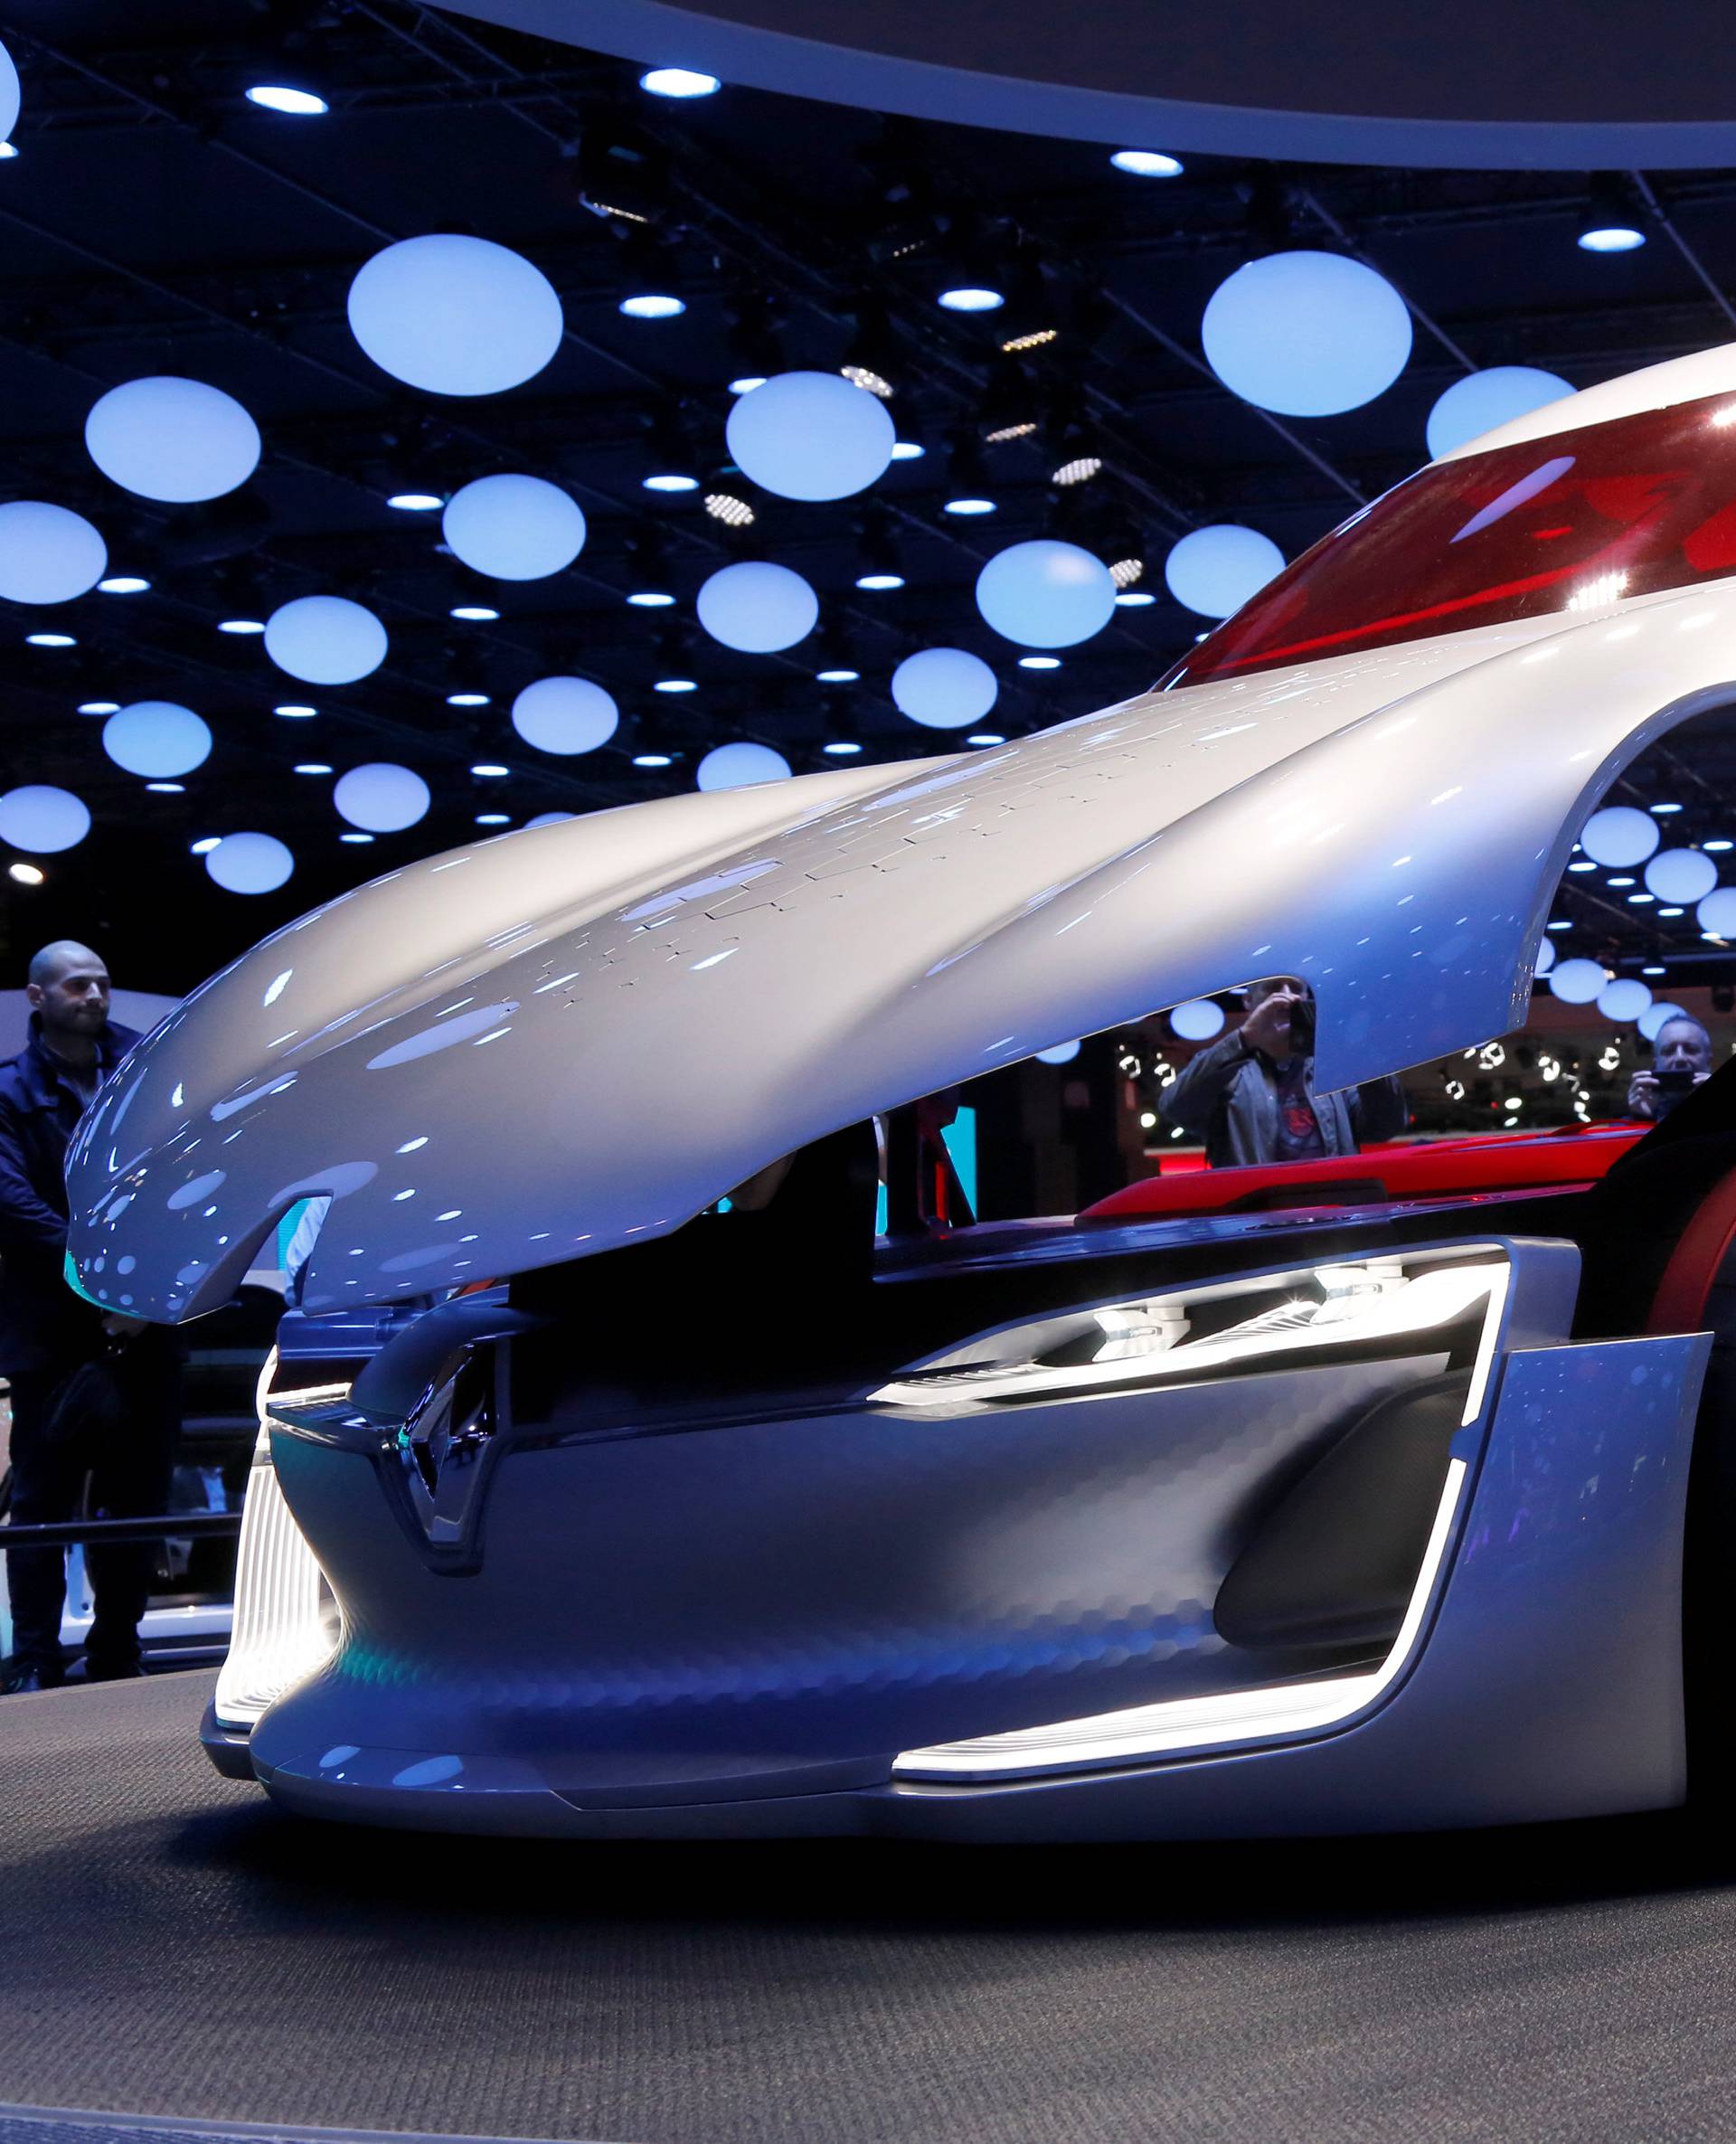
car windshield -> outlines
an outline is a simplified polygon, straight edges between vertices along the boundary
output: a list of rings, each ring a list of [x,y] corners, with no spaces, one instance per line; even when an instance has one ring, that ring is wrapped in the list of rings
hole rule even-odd
[[[1363,510],[1293,563],[1171,670],[1164,683],[1174,687],[1555,612],[1599,609],[1618,599],[1694,584],[1736,572],[1736,397],[1724,393],[1431,465]]]

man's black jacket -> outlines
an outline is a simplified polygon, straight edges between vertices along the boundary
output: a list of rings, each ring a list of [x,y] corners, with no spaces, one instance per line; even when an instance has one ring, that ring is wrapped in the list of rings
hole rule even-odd
[[[84,1105],[61,1062],[42,1042],[39,1015],[31,1015],[29,1044],[21,1054],[0,1066],[0,1372],[7,1374],[59,1367],[93,1353],[99,1329],[99,1314],[72,1291],[63,1277],[69,1207],[64,1178],[66,1152]],[[110,1023],[97,1039],[99,1078],[107,1079],[138,1037],[137,1031]]]

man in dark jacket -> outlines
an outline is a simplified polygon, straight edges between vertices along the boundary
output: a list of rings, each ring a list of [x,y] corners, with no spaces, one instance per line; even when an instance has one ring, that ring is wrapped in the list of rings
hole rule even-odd
[[[1292,977],[1257,981],[1245,993],[1246,1015],[1241,1025],[1194,1057],[1159,1100],[1159,1116],[1165,1123],[1204,1138],[1208,1166],[1222,1167],[1357,1154],[1363,1140],[1392,1137],[1403,1129],[1409,1116],[1399,1082],[1390,1078],[1346,1091],[1316,1091],[1313,1081],[1313,996],[1307,986]]]
[[[10,1384],[14,1524],[52,1523],[71,1518],[88,1470],[101,1516],[148,1516],[165,1508],[179,1420],[179,1360],[170,1335],[118,1313],[106,1315],[73,1293],[64,1277],[68,1212],[64,1171],[67,1147],[81,1116],[137,1035],[108,1021],[110,981],[99,956],[74,941],[61,940],[38,952],[29,969],[30,1040],[23,1053],[0,1067],[0,1369]],[[54,1686],[65,1678],[60,1631],[65,1596],[65,1553],[57,1546],[8,1549],[8,1581],[14,1631],[12,1654],[0,1667],[0,1688],[13,1692]],[[87,1554],[96,1608],[86,1649],[87,1675],[101,1680],[140,1673],[137,1625],[146,1605],[155,1549],[146,1544],[92,1548]],[[118,1348],[114,1374],[126,1407],[122,1431],[92,1447],[64,1422],[51,1435],[54,1398],[74,1371],[108,1346]]]

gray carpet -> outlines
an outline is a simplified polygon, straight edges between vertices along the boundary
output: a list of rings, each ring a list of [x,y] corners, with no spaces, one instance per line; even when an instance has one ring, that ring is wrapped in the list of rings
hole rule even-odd
[[[211,1676],[195,1675],[0,1703],[0,2107],[127,2111],[184,2120],[663,2143],[1124,2144],[1125,2139],[1525,2139],[1532,2144],[1730,2139],[1736,2126],[1736,1854],[1674,1818],[1437,1840],[1219,1848],[968,1851],[884,1843],[593,1846],[429,1838],[297,1823],[209,1771],[193,1739]]]

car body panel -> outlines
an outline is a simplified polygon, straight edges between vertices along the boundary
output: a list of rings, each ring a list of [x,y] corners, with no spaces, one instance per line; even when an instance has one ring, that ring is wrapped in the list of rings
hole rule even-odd
[[[208,985],[135,1051],[81,1130],[70,1159],[74,1270],[94,1299],[153,1318],[184,1319],[223,1299],[263,1232],[304,1195],[335,1198],[302,1285],[309,1308],[392,1299],[580,1256],[675,1228],[772,1159],[847,1123],[1120,1020],[1272,971],[1304,976],[1319,998],[1319,1081],[1344,1086],[1509,1029],[1521,1016],[1549,903],[1578,826],[1623,766],[1672,723],[1736,695],[1736,581],[1590,616],[1491,628],[1139,699],[991,752],[637,807],[504,837],[396,872],[279,932]]]

